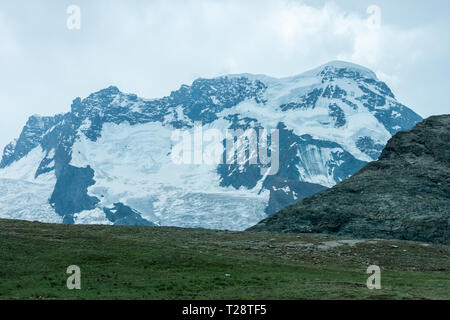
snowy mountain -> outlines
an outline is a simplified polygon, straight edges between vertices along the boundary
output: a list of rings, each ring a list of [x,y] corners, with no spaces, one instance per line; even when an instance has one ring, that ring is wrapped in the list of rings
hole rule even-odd
[[[292,203],[338,183],[356,172],[369,161],[376,160],[390,137],[397,132],[410,129],[422,118],[410,109],[398,102],[389,88],[370,70],[350,63],[335,61],[294,77],[278,79],[260,75],[243,74],[196,80],[189,86],[185,85],[165,98],[149,100],[123,93],[113,86],[92,94],[87,99],[74,99],[70,112],[51,117],[31,116],[18,139],[5,147],[0,166],[0,218],[8,218],[68,223],[97,224],[156,225],[243,230]],[[173,132],[178,129],[191,130],[201,121],[204,130],[215,129],[224,132],[228,129],[279,129],[279,168],[275,175],[263,174],[259,164],[177,164],[172,160]]]

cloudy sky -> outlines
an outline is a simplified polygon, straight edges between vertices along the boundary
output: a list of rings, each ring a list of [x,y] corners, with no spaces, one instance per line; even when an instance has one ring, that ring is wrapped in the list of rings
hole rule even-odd
[[[447,97],[450,87],[450,35],[450,2],[446,0],[338,0],[334,1],[308,0],[182,0],[0,0],[0,148],[19,134],[28,117],[33,114],[49,115],[68,111],[72,100],[111,85],[117,85],[122,91],[135,93],[148,99],[166,95],[183,84],[189,84],[196,78],[248,72],[280,77],[298,74],[332,60],[345,60],[363,65],[375,71],[393,90],[399,100],[413,109],[424,117],[434,114],[450,113]],[[73,4],[81,8],[81,30],[67,29],[67,8]]]

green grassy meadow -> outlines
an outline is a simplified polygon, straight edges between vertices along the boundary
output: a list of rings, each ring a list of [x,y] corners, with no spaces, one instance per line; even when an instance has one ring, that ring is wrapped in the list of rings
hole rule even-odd
[[[297,234],[255,233],[157,227],[88,226],[47,224],[0,219],[0,299],[280,299],[450,299],[450,247],[410,242],[379,240],[368,240],[360,242],[344,242],[345,238],[323,235]],[[81,290],[68,290],[66,286],[67,275],[66,270],[69,265],[78,265],[81,269]],[[381,266],[381,290],[369,290],[366,285],[368,266],[373,264]]]

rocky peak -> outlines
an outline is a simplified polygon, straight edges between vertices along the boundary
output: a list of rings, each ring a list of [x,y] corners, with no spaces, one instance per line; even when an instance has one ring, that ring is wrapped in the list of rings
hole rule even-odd
[[[376,74],[371,70],[359,65],[347,62],[341,61],[332,61],[328,63],[323,65],[315,70],[316,75],[321,77],[326,80],[331,80],[335,78],[344,78],[357,79],[364,78],[373,80],[378,81]]]
[[[2,159],[0,163],[0,168],[4,168],[13,162],[27,155],[29,151],[40,144],[43,137],[51,127],[57,124],[62,119],[62,115],[57,115],[53,117],[45,117],[37,115],[34,115],[29,117],[18,139],[9,144],[5,147]]]
[[[116,86],[111,86],[94,93],[93,93],[83,100],[79,97],[73,100],[71,107],[71,112],[79,116],[84,116],[89,113],[96,110],[98,111],[105,110],[116,98],[118,96],[124,95]]]
[[[421,166],[427,163],[430,164],[436,161],[440,162],[448,168],[450,163],[450,150],[449,146],[450,136],[450,115],[445,115],[441,116],[433,116],[416,125],[415,129],[408,131],[400,132],[393,138],[389,140],[379,159],[381,162],[392,161],[403,161],[413,165]]]

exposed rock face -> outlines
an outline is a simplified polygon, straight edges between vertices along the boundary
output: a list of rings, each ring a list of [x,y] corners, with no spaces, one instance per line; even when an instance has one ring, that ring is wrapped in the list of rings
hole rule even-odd
[[[355,175],[330,189],[326,190],[295,204],[264,220],[248,230],[255,231],[269,231],[291,233],[321,233],[345,235],[364,238],[390,238],[450,244],[450,115],[432,116],[417,125],[411,130],[397,133],[388,143],[378,161],[371,162]]]

